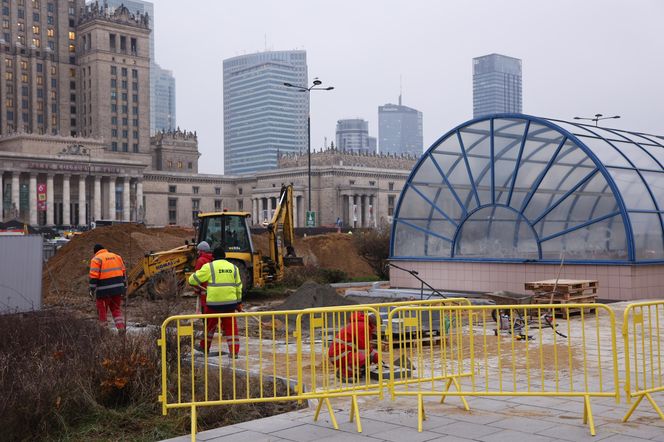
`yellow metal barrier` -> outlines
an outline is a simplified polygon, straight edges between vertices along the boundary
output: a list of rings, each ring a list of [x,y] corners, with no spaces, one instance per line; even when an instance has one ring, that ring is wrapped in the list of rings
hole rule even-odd
[[[629,304],[624,312],[622,332],[624,341],[625,357],[625,389],[628,402],[635,396],[636,400],[623,419],[623,423],[629,419],[645,396],[663,421],[664,414],[651,395],[655,393],[664,391],[664,338],[662,334],[664,330],[664,300]]]
[[[614,312],[606,306],[601,304],[557,304],[551,305],[397,307],[388,316],[388,336],[390,367],[389,386],[392,397],[405,396],[416,397],[418,402],[418,430],[422,432],[422,424],[425,419],[424,396],[436,396],[443,402],[447,396],[460,396],[465,409],[469,409],[465,396],[546,396],[583,398],[583,421],[589,425],[591,434],[595,433],[590,397],[613,397],[619,401],[619,391]],[[599,325],[607,320],[611,330],[603,335]]]

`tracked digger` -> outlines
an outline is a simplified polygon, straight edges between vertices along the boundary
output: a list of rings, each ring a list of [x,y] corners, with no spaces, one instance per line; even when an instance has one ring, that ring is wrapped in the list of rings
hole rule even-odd
[[[187,244],[167,251],[149,252],[128,272],[128,284],[127,295],[132,296],[145,286],[150,299],[167,297],[183,287],[187,276],[193,271],[197,255],[196,244],[206,240],[212,249],[220,246],[225,249],[226,259],[234,263],[240,271],[244,290],[263,287],[268,284],[278,282],[283,278],[285,266],[304,264],[302,258],[296,256],[294,245],[293,200],[293,186],[283,184],[274,214],[266,226],[269,242],[267,255],[263,255],[261,251],[255,250],[249,226],[250,213],[229,211],[202,213],[198,215],[199,220],[195,244]]]

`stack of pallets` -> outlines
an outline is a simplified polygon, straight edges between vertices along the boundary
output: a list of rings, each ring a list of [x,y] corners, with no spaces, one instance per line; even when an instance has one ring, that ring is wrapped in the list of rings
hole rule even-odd
[[[566,304],[589,303],[595,303],[597,298],[598,285],[598,281],[594,280],[574,280],[562,279],[558,280],[552,279],[525,283],[525,289],[534,292],[533,303],[538,304]]]

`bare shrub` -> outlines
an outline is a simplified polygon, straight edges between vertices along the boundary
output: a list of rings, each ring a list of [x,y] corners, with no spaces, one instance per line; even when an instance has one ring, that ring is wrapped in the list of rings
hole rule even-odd
[[[377,276],[383,279],[389,279],[389,271],[386,267],[387,261],[389,257],[390,231],[391,227],[387,224],[383,224],[375,229],[371,229],[359,232],[353,235],[353,241],[359,254],[372,268]]]

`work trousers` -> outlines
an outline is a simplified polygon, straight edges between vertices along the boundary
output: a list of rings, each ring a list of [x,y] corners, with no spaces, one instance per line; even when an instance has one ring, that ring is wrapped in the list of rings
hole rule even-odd
[[[116,328],[119,330],[124,330],[125,328],[124,318],[121,310],[122,296],[120,295],[114,295],[116,296],[105,297],[96,299],[96,304],[99,320],[102,326],[105,326],[107,322],[107,310],[110,310],[114,320]]]
[[[236,321],[233,317],[225,317],[221,319],[221,326],[230,354],[235,355],[239,353],[240,347],[240,339],[238,336],[238,329]],[[209,350],[217,330],[218,318],[207,318],[207,349]],[[206,305],[205,304],[204,314],[226,313],[234,313],[236,308],[235,305],[229,307],[217,307]],[[206,344],[205,339],[202,339],[200,343],[200,348],[205,348]]]

